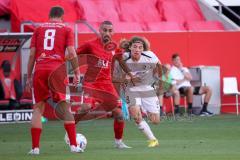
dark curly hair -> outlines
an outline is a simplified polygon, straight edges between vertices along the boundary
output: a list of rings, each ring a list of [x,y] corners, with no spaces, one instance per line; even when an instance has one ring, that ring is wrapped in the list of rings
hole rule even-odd
[[[136,36],[135,36],[131,38],[129,42],[128,51],[130,51],[129,48],[133,43],[139,42],[143,44],[143,48],[145,48],[142,50],[146,51],[150,50],[150,44],[148,40],[144,37]]]

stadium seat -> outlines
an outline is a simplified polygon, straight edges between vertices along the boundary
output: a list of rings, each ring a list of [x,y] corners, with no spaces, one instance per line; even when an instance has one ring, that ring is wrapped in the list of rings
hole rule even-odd
[[[11,23],[12,31],[15,32],[19,32],[20,28],[21,22],[26,21],[40,22],[44,22],[48,20],[48,14],[51,7],[54,6],[58,5],[63,7],[65,11],[64,20],[66,22],[74,22],[77,20],[81,19],[85,19],[84,14],[83,8],[78,3],[76,0],[71,1],[59,0],[58,1],[54,0],[35,0],[34,3],[32,1],[26,0],[12,0],[10,4],[11,16]],[[32,31],[34,27],[32,25],[29,30]]]
[[[187,27],[189,31],[221,31],[225,30],[223,25],[220,22],[216,21],[190,21],[192,22],[187,22],[186,27],[186,29]]]
[[[157,2],[157,0],[150,0],[152,1],[146,0],[130,0],[132,1],[126,0],[118,0],[120,8],[119,13],[120,11],[120,19],[121,21],[132,22],[155,22],[162,21],[162,15],[160,15],[158,11],[156,6]]]
[[[20,99],[20,108],[23,109],[28,109],[32,108],[33,104],[33,100],[31,99]]]
[[[86,20],[93,22],[101,22],[105,20],[109,20],[114,22],[115,21],[119,21],[119,14],[118,16],[116,1],[112,0],[86,0],[82,1],[82,0],[78,2],[83,6],[85,14]]]
[[[9,14],[10,10],[9,12],[9,8],[10,0],[1,0],[0,3],[0,16],[3,16]]]
[[[146,23],[147,27],[147,30],[150,31],[156,31],[158,32],[161,31],[159,32],[164,31],[186,31],[185,27],[180,23],[176,22],[154,22],[150,23]]]
[[[88,26],[83,23],[79,23],[77,24],[78,28],[78,33],[93,33],[93,32]],[[97,31],[98,31],[98,30],[100,23],[101,22],[91,22],[87,21],[88,24]],[[69,25],[73,30],[74,32],[75,28],[74,27],[75,23],[69,23]]]
[[[235,102],[236,108],[236,114],[239,115],[239,112],[238,107],[239,105],[238,101],[238,97],[240,94],[239,90],[238,92],[237,78],[235,77],[224,77],[223,80],[223,94],[226,95],[232,95],[236,97],[236,104]],[[222,106],[225,105],[233,105],[231,104],[222,104]]]
[[[205,19],[198,4],[196,0],[159,0],[158,4],[157,2],[157,7],[160,13],[163,13],[163,19],[167,21],[172,21],[179,22],[184,24],[188,21],[204,21]]]
[[[9,100],[0,100],[0,109],[1,111],[1,106],[5,106],[9,104]]]
[[[145,30],[145,28],[143,24],[135,22],[115,22],[114,24],[113,22],[115,32],[141,32]]]

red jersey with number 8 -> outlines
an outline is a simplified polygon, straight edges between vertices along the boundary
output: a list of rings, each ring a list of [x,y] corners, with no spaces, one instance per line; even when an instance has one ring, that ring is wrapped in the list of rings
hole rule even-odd
[[[55,68],[61,64],[65,61],[65,51],[67,46],[72,46],[74,45],[74,41],[73,34],[72,30],[63,23],[58,22],[54,21],[50,21],[50,22],[42,24],[41,26],[36,29],[33,35],[31,42],[31,48],[34,47],[36,48],[35,61],[36,59],[35,71],[38,70],[51,70]]]

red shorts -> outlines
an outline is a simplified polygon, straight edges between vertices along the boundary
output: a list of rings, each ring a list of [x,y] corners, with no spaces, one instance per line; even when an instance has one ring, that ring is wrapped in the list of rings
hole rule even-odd
[[[36,103],[46,100],[50,97],[52,97],[53,101],[57,102],[61,101],[65,101],[66,99],[66,95],[65,90],[62,89],[60,93],[59,90],[55,90],[51,87],[49,85],[49,78],[51,74],[54,71],[50,70],[38,70],[36,71],[35,71],[33,79],[34,96]]]
[[[92,83],[84,83],[84,87],[83,87],[85,94],[88,94],[89,96],[94,98],[96,102],[100,103],[101,107],[103,107],[105,111],[111,111],[117,107],[121,107],[121,103],[120,102],[119,97],[115,89],[115,88],[111,82],[109,83],[105,83],[96,82]]]

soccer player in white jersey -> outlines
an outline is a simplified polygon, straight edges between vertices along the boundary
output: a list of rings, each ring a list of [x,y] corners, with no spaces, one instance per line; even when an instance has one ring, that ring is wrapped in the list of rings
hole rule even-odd
[[[161,76],[161,68],[160,62],[156,55],[153,52],[149,51],[149,43],[145,38],[141,37],[133,37],[129,43],[129,52],[124,53],[125,61],[130,70],[132,74],[136,77],[136,76],[140,78],[140,82],[134,84],[130,83],[127,83],[125,91],[126,101],[127,102],[130,115],[134,120],[140,131],[145,134],[149,141],[148,147],[155,147],[159,145],[159,143],[148,124],[142,117],[141,111],[147,114],[150,121],[154,124],[159,124],[160,120],[160,113],[159,115],[160,110],[159,101],[155,91],[153,87],[151,86],[154,80],[154,72],[157,70]],[[127,75],[125,79],[128,79]]]

